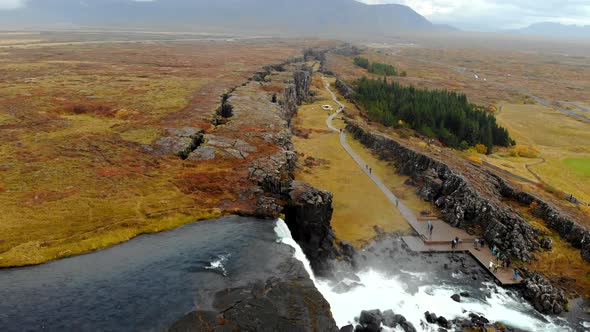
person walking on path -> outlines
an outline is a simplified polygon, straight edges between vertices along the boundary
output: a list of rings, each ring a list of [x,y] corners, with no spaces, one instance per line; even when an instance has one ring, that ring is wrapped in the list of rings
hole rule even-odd
[[[489,270],[493,270],[492,269],[494,265],[493,261],[490,261],[489,264]]]
[[[500,266],[499,264],[496,264],[495,263],[493,272],[494,274],[497,273],[498,269]]]
[[[513,278],[516,282],[517,280],[518,282],[519,274],[517,269],[514,269],[514,274]]]
[[[428,228],[430,239],[432,239],[433,230],[433,226],[434,227],[432,222],[430,221],[428,221]]]

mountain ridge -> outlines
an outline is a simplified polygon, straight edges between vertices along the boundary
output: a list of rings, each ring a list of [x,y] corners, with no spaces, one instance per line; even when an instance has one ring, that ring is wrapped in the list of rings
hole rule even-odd
[[[206,28],[229,31],[238,29],[245,32],[263,32],[274,35],[292,35],[318,33],[326,35],[355,35],[378,34],[383,35],[394,34],[399,31],[428,31],[437,29],[432,23],[407,6],[395,4],[369,5],[353,0],[300,0],[217,0],[213,2],[205,0],[190,1],[182,0],[135,1],[130,0],[30,0],[24,8],[0,12],[0,18],[5,24],[47,26],[55,24],[62,24],[74,26],[116,26],[138,28],[194,29],[194,30]]]

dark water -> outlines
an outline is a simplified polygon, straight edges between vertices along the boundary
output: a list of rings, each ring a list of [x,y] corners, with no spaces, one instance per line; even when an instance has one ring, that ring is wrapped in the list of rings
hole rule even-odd
[[[34,267],[0,270],[0,331],[160,331],[165,330],[184,315],[197,309],[207,309],[215,292],[223,288],[240,286],[254,280],[265,279],[277,272],[276,265],[293,257],[289,246],[276,243],[276,235],[273,229],[274,222],[233,216],[189,225],[170,231],[157,234],[141,236],[129,242],[96,252],[57,261]],[[216,261],[222,264],[214,264],[216,268],[211,267],[211,263]]]

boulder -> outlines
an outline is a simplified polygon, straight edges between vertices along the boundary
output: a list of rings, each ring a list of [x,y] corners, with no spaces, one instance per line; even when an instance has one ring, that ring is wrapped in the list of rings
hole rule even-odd
[[[553,242],[551,238],[547,237],[544,237],[540,242],[540,247],[546,250],[551,250]]]
[[[563,291],[551,285],[549,281],[539,274],[535,273],[529,273],[523,283],[524,285],[524,297],[531,302],[538,311],[544,314],[560,314],[566,310],[568,301]]]
[[[444,317],[443,316],[439,316],[436,321],[438,325],[444,328],[450,328],[451,326],[450,322]]]
[[[416,332],[416,330],[412,323],[407,321],[403,321],[405,322],[400,323],[401,328],[406,332]]]
[[[383,312],[382,317],[383,317],[383,321],[382,322],[385,326],[393,328],[396,326],[395,317],[394,311],[390,309]]]
[[[345,326],[344,326],[340,328],[340,332],[354,332],[354,326],[352,325],[347,325]]]
[[[459,294],[455,294],[451,296],[451,299],[453,299],[453,301],[458,302],[460,303],[461,301],[460,300],[460,296]]]
[[[431,324],[433,324],[437,323],[437,318],[436,314],[432,313],[431,313],[427,311],[427,312],[424,313],[426,321]]]
[[[367,311],[363,310],[361,313],[359,320],[360,325],[364,328],[364,331],[369,332],[379,332],[380,328],[383,318],[381,311],[378,309],[374,309],[376,310],[371,310]]]
[[[393,319],[394,326],[399,324],[403,324],[401,323],[406,322],[406,318],[403,315],[399,314],[395,314],[394,317],[394,321]]]
[[[459,293],[461,297],[470,297],[470,293],[466,292],[461,292]]]

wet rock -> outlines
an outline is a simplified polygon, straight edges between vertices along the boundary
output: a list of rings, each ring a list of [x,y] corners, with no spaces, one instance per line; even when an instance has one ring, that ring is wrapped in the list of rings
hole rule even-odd
[[[443,316],[439,316],[436,321],[438,325],[444,328],[450,328],[451,326],[450,322],[444,317]]]
[[[455,294],[451,296],[451,299],[453,299],[453,301],[458,302],[460,303],[461,301],[460,300],[460,296],[459,294]]]
[[[403,321],[405,322],[400,323],[401,328],[406,332],[416,332],[416,330],[412,323],[407,321]]]
[[[460,296],[463,297],[470,297],[470,293],[466,292],[460,292]]]
[[[394,321],[393,319],[394,326],[399,324],[403,324],[401,323],[406,322],[406,318],[403,315],[399,314],[395,314],[394,317]]]
[[[347,325],[345,326],[344,326],[340,328],[340,332],[354,332],[354,326],[352,325]]]
[[[424,313],[426,321],[431,324],[435,324],[437,322],[437,318],[436,314],[432,313],[431,313],[427,311],[427,312]]]
[[[381,311],[378,309],[374,309],[376,310],[362,311],[359,320],[360,325],[365,329],[362,331],[371,332],[379,332],[381,324],[383,319]]]
[[[385,311],[384,311],[382,315],[383,319],[383,325],[393,328],[396,326],[395,317],[394,311],[390,309]]]

